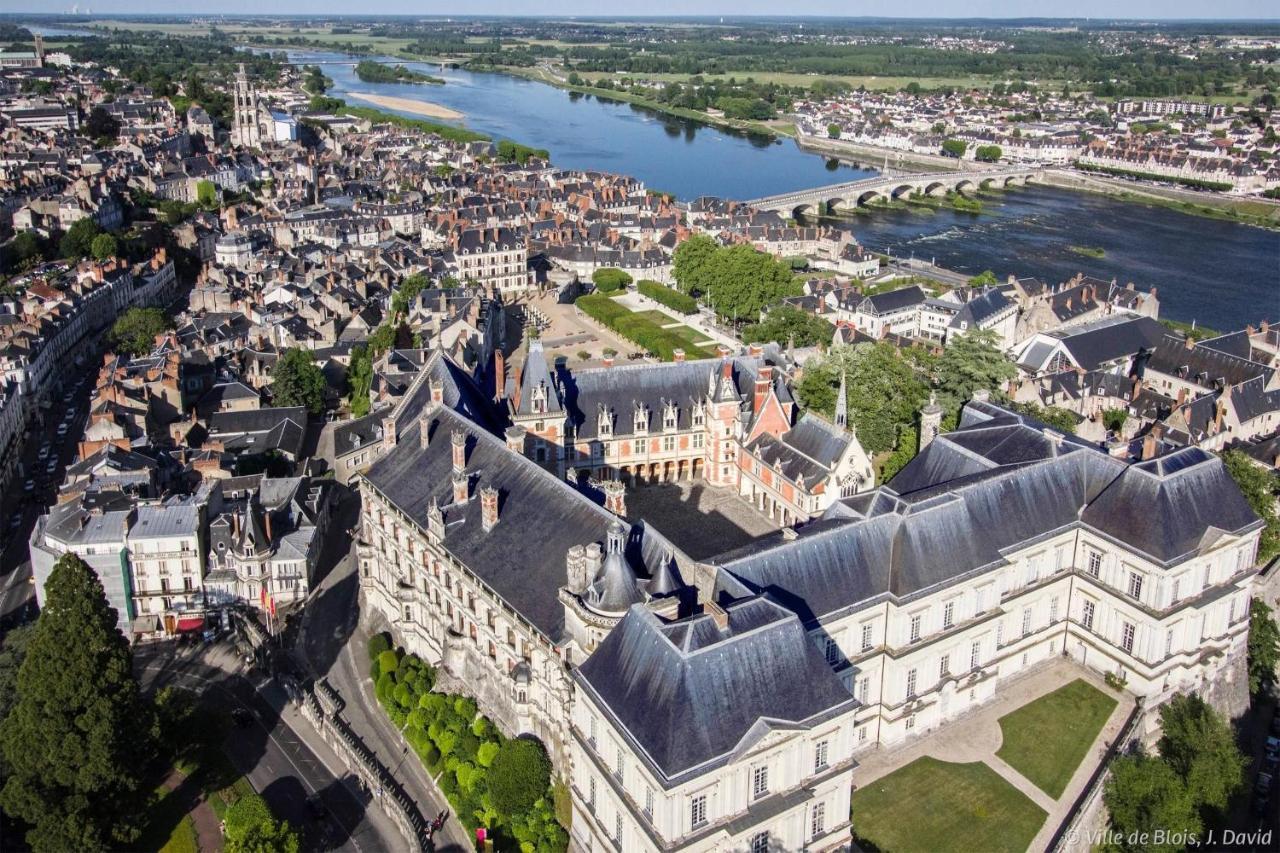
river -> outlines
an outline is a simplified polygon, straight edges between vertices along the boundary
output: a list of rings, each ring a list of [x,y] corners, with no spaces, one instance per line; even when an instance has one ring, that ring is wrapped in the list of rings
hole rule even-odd
[[[978,216],[951,211],[889,210],[843,220],[861,242],[874,248],[926,259],[970,275],[989,269],[999,275],[1034,276],[1055,284],[1079,272],[1159,290],[1162,316],[1229,331],[1265,319],[1280,321],[1280,233],[1069,190],[1029,187],[983,198],[984,212]],[[289,59],[298,64],[320,63],[334,84],[331,94],[343,98],[356,91],[431,101],[461,112],[466,127],[548,150],[557,166],[633,174],[650,186],[689,199],[702,195],[747,199],[873,175],[875,169],[846,166],[801,150],[790,140],[770,140],[731,133],[626,104],[577,95],[545,84],[503,74],[474,72],[400,60],[407,66],[446,79],[446,85],[365,83],[355,78],[353,62],[341,53],[291,50]],[[1102,259],[1076,254],[1070,246],[1104,249]]]

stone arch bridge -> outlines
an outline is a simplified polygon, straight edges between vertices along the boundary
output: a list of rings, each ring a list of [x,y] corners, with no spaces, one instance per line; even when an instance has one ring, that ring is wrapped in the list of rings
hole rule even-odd
[[[882,200],[889,201],[916,194],[940,196],[952,191],[965,194],[989,187],[1021,186],[1042,176],[1041,170],[1033,168],[1008,168],[977,171],[883,175],[851,182],[786,193],[753,200],[748,203],[760,209],[773,210],[788,216],[818,213],[820,204],[829,212],[853,209]]]

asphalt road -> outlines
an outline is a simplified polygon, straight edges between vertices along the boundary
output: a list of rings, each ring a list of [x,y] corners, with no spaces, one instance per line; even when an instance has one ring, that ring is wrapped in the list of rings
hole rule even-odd
[[[249,779],[277,816],[287,819],[304,833],[304,850],[333,850],[369,853],[402,849],[405,843],[388,819],[370,802],[371,797],[349,773],[292,706],[282,686],[270,679],[238,671],[238,660],[226,646],[200,647],[177,647],[167,644],[139,649],[134,659],[146,689],[175,684],[200,692],[209,703],[230,713],[235,707],[250,709],[254,718],[251,726],[234,728],[223,747],[235,767]],[[318,795],[326,808],[326,817],[316,820],[306,802],[311,795]]]

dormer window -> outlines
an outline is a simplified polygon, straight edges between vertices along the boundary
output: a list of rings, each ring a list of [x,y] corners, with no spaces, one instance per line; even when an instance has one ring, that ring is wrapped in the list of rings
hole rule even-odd
[[[611,412],[602,406],[598,412],[598,424],[597,431],[602,436],[612,436],[612,421]]]
[[[678,425],[678,408],[674,402],[667,402],[664,408],[664,415],[663,426],[664,430],[669,431],[675,430]]]
[[[531,400],[531,410],[535,413],[543,414],[547,412],[548,408],[548,400],[546,383],[540,383],[532,389]]]
[[[692,410],[692,424],[695,426],[703,426],[705,415],[704,408],[700,403]]]
[[[634,410],[634,433],[644,433],[648,431],[649,419],[649,413],[647,409],[643,404],[637,403]]]

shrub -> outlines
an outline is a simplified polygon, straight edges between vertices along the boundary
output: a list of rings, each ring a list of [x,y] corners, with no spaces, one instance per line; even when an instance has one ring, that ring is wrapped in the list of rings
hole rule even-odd
[[[658,302],[680,313],[688,315],[697,312],[697,301],[692,297],[654,281],[642,280],[637,285],[637,289],[641,294]]]
[[[393,673],[398,669],[399,663],[399,658],[395,651],[389,650],[380,653],[378,659],[380,668],[383,674],[388,674]]]
[[[518,738],[503,743],[489,768],[491,802],[497,810],[508,815],[521,815],[528,811],[546,792],[550,783],[550,763],[542,743],[526,738]]]
[[[391,650],[391,642],[388,634],[384,632],[370,636],[367,645],[368,654],[371,660],[377,660],[383,652]]]
[[[611,293],[627,286],[632,283],[632,277],[627,273],[617,268],[602,268],[595,271],[592,276],[592,281],[599,290],[604,293]]]
[[[488,741],[481,744],[478,748],[476,754],[477,763],[481,766],[486,768],[491,767],[494,759],[498,753],[501,745],[495,741]]]

